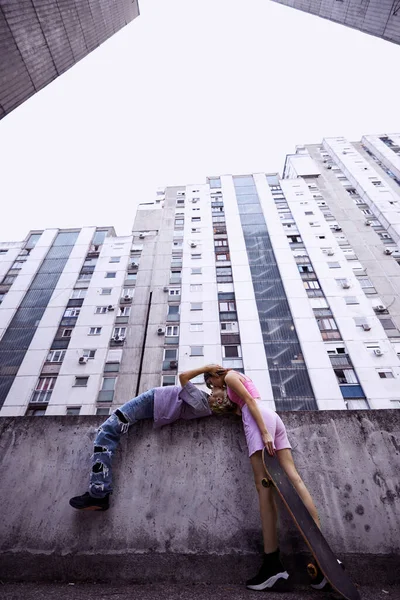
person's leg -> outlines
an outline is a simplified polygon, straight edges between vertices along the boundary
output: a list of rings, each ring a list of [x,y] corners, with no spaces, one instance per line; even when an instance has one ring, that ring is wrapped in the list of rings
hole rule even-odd
[[[104,510],[108,509],[108,498],[112,491],[112,459],[119,444],[121,435],[127,432],[130,425],[140,420],[154,417],[154,388],[134,398],[119,408],[99,427],[94,443],[94,453],[91,458],[92,462],[92,467],[90,475],[89,492],[81,496],[74,497],[70,501],[71,506],[79,509]],[[106,499],[105,503],[100,501]]]
[[[257,451],[250,457],[254,478],[256,488],[258,495],[263,537],[264,553],[270,553],[276,551],[278,547],[277,524],[277,509],[272,486],[267,488],[262,485],[262,481],[266,475],[262,460],[262,451]]]
[[[246,582],[246,586],[250,589],[259,591],[272,588],[275,590],[282,587],[282,585],[289,577],[287,572],[280,561],[278,544],[277,527],[277,509],[272,486],[267,488],[262,485],[262,481],[266,476],[262,461],[262,452],[257,450],[250,458],[254,476],[255,483],[259,499],[260,512],[262,527],[264,550],[263,564],[256,576]]]
[[[281,465],[293,485],[307,508],[318,527],[320,528],[320,523],[318,513],[310,493],[304,483],[296,469],[293,459],[291,450],[288,448],[277,450],[276,454]]]

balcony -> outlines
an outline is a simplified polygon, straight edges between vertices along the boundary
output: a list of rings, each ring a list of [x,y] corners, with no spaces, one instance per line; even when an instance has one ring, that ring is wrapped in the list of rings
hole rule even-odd
[[[300,273],[302,280],[312,280],[317,281],[317,278],[315,273],[313,272],[300,272]]]
[[[342,367],[340,368],[347,367],[352,368],[352,365],[350,360],[348,356],[343,354],[339,355],[330,355],[330,359],[331,361],[332,367]]]
[[[76,299],[70,299],[68,302],[67,307],[80,307],[83,305],[84,299],[85,298],[80,298]]]
[[[231,275],[227,275],[229,276],[217,276],[217,283],[232,283],[233,281],[233,279]]]
[[[343,398],[352,399],[361,398],[365,398],[365,395],[362,388],[359,384],[340,384],[340,388]]]
[[[182,281],[180,276],[178,277],[171,276],[169,282],[171,284],[181,284],[181,280]]]
[[[110,402],[113,400],[114,396],[114,390],[100,390],[99,393],[97,400],[99,402]]]
[[[235,311],[224,311],[219,313],[220,319],[221,322],[225,322],[223,321],[230,322],[237,321],[237,312]]]
[[[48,404],[52,394],[52,390],[48,391],[34,391],[32,396],[30,400],[30,403],[35,404],[39,403],[42,404]]]
[[[180,317],[179,313],[175,314],[168,314],[166,318],[166,321],[169,322],[178,322],[180,321]]]

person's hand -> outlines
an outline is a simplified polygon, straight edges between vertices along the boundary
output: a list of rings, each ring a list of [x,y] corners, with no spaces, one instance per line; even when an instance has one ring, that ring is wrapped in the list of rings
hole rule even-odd
[[[273,439],[270,433],[266,432],[267,433],[262,434],[262,440],[269,454],[269,455],[274,456],[275,454]]]
[[[204,367],[204,371],[209,373],[212,375],[216,375],[218,370],[224,370],[224,369],[221,365],[215,364],[209,364]]]

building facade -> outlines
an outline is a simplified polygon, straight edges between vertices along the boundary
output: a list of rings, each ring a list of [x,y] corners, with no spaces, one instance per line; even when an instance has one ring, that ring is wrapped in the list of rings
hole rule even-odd
[[[396,43],[400,43],[400,0],[374,0],[370,1],[360,0],[319,0],[274,0],[275,2],[334,21],[352,28],[358,29],[364,32]]]
[[[0,78],[0,118],[2,118],[31,96],[44,87],[84,57],[128,23],[139,15],[138,0],[89,0],[91,2],[34,0],[30,2],[0,0],[0,27],[1,49]]]
[[[321,144],[298,147],[295,154],[287,156],[283,175],[261,173],[246,175],[209,177],[206,183],[160,189],[153,203],[139,205],[131,236],[117,237],[111,227],[31,232],[23,243],[0,244],[0,415],[106,414],[147,388],[178,384],[178,373],[212,362],[244,372],[253,379],[269,407],[280,410],[371,409],[400,407],[400,254],[398,221],[400,196],[396,170],[398,135],[365,136],[361,143],[351,143],[343,138],[326,138]],[[194,383],[204,386],[201,376]]]

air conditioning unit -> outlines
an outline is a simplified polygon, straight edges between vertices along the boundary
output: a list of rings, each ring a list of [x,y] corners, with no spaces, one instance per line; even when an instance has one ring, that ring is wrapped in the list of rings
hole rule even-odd
[[[133,261],[130,265],[131,268],[137,268],[139,266],[138,263],[134,262]]]
[[[163,289],[163,292],[168,292],[169,291],[169,287],[167,286],[166,285]]]
[[[343,283],[342,281],[342,285],[341,283],[343,289],[349,289],[350,287],[350,283],[348,281],[344,281]]]
[[[378,312],[382,312],[386,311],[386,306],[382,305],[377,305],[373,307],[374,309],[374,311]]]
[[[331,249],[327,251],[327,255],[329,256],[333,256],[335,253],[333,252],[335,251]]]
[[[123,298],[123,300],[127,302],[131,302],[132,300],[131,296],[127,295],[126,294]]]
[[[178,365],[178,361],[174,360],[172,361],[170,361],[170,368],[172,369],[176,369]]]
[[[78,359],[79,364],[86,364],[88,361],[88,357],[84,356],[79,357],[79,361]]]
[[[115,342],[119,343],[123,343],[125,339],[125,337],[124,336],[120,336],[117,334],[111,338]]]
[[[158,327],[157,332],[158,335],[164,335],[165,333],[165,328],[163,327]]]
[[[142,233],[139,234],[139,239],[144,239],[145,237],[146,236]]]
[[[364,224],[367,226],[371,226],[371,221],[370,220],[366,220]]]
[[[326,167],[328,170],[332,169],[332,166],[331,165],[327,165]]]
[[[364,331],[370,331],[371,329],[370,325],[367,323],[363,323],[362,327]]]
[[[383,356],[383,351],[381,349],[377,348],[378,349],[374,349],[374,354],[377,356]]]
[[[107,311],[111,312],[114,311],[114,306],[112,305],[108,305],[107,307]]]
[[[342,227],[341,229],[340,225],[334,225],[333,230],[336,231],[342,231]]]
[[[191,248],[196,248],[197,246],[198,245],[194,242],[193,241],[190,245]]]
[[[388,248],[387,247],[384,251],[385,256],[386,255],[390,255],[392,254],[392,250]]]

